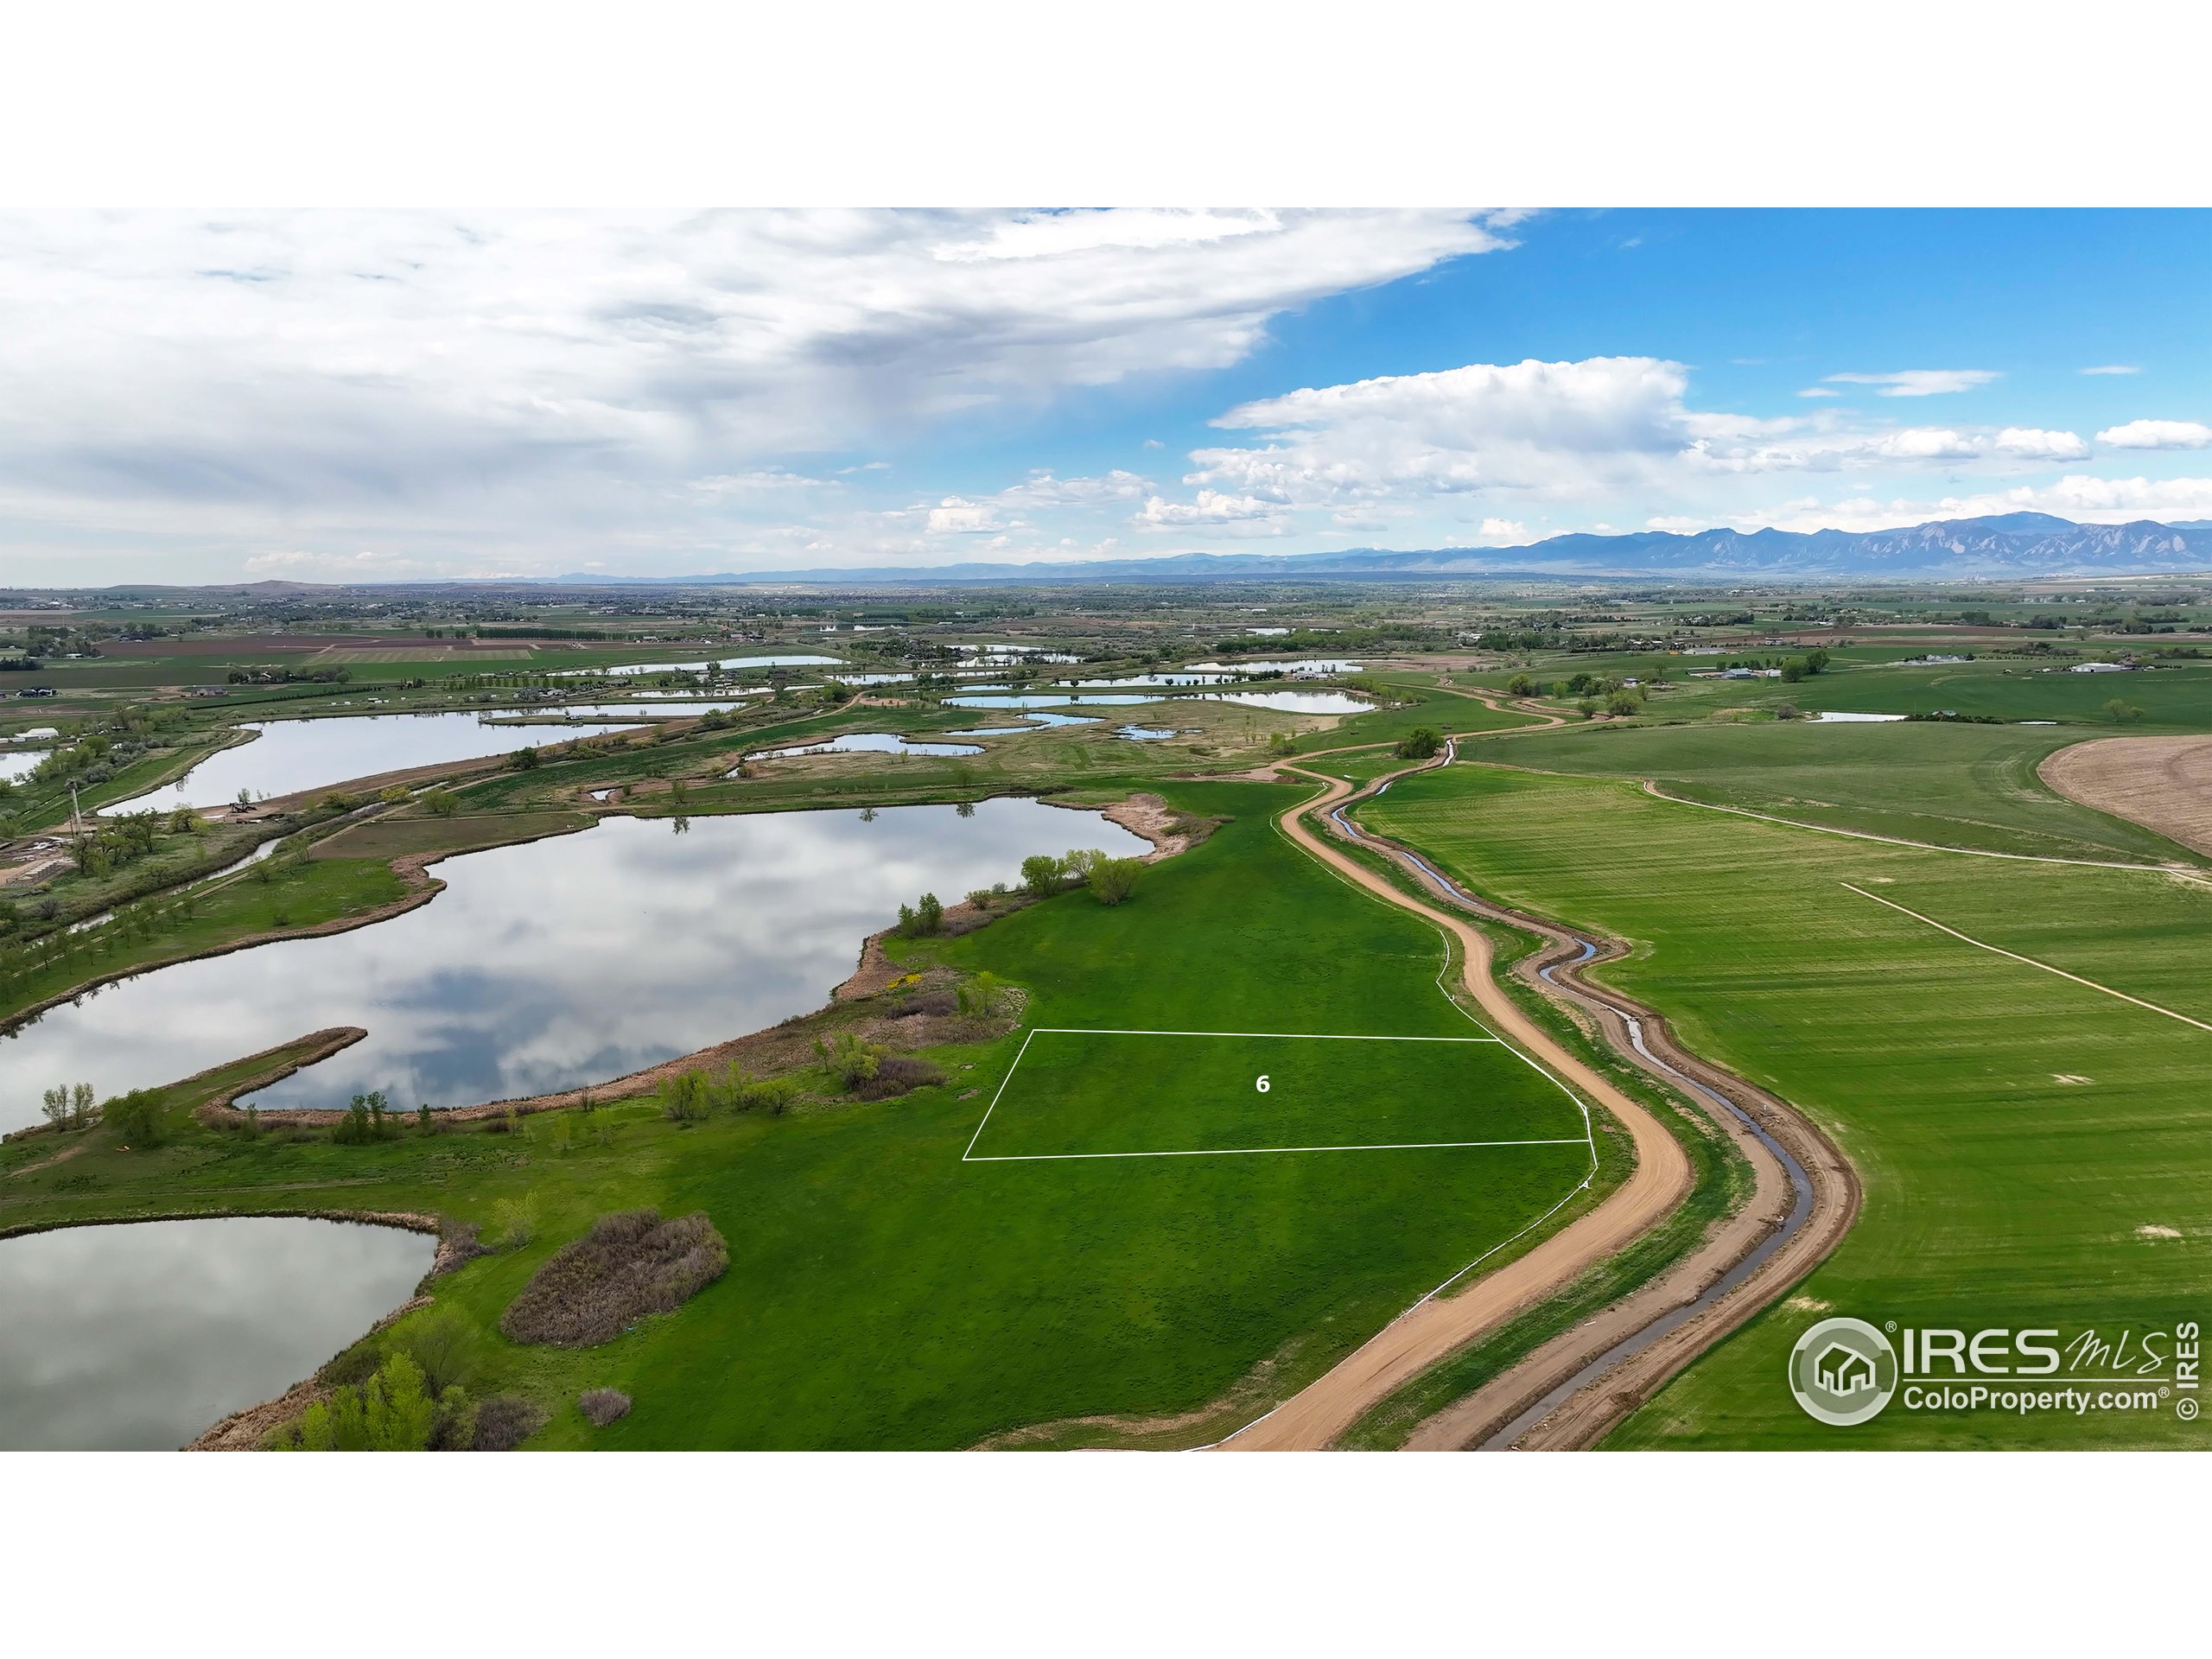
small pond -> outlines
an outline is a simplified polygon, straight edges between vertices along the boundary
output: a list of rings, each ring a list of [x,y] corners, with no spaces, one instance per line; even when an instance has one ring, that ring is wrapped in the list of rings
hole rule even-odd
[[[951,805],[797,812],[646,819],[615,816],[575,834],[445,859],[434,870],[449,886],[429,904],[368,927],[186,962],[117,982],[46,1014],[0,1044],[0,1131],[37,1122],[41,1091],[57,1081],[89,1081],[101,1097],[174,1080],[327,1027],[365,1027],[369,1037],[254,1097],[258,1105],[342,1108],[354,1092],[384,1089],[397,1108],[458,1106],[598,1083],[813,1009],[855,969],[861,941],[926,890],[950,902],[974,888],[1015,880],[1023,857],[1084,847],[1140,856],[1149,844],[1097,815],[1011,798],[977,803],[965,817]]]
[[[37,750],[29,752],[18,751],[0,753],[0,781],[13,782],[27,776],[45,759],[50,751]]]
[[[435,1238],[396,1229],[312,1219],[256,1217],[173,1221],[65,1229],[0,1242],[0,1450],[178,1449],[227,1414],[281,1395],[408,1300],[435,1258]]]
[[[1822,711],[1809,716],[1813,723],[1886,723],[1904,721],[1908,717],[1899,715],[1874,713],[1834,711]]]
[[[842,660],[834,657],[817,654],[782,654],[747,657],[711,658],[677,662],[662,662],[620,664],[601,669],[581,669],[556,671],[564,674],[603,674],[614,677],[677,672],[701,672],[715,666],[725,673],[737,673],[779,666],[836,665]]]
[[[245,728],[257,736],[209,757],[181,779],[153,792],[103,809],[107,813],[225,805],[246,789],[257,798],[281,797],[409,768],[461,761],[571,741],[618,727],[581,723],[486,723],[475,713],[347,716],[253,722]],[[519,715],[528,711],[499,710],[501,715]]]
[[[1314,715],[1339,715],[1366,712],[1376,706],[1372,702],[1344,692],[1333,690],[1303,691],[1269,690],[1259,691],[1209,692],[1190,694],[1189,700],[1223,702],[1278,711]]]
[[[974,755],[983,752],[976,745],[918,741],[887,732],[844,734],[832,741],[760,751],[748,757],[757,760],[838,753],[873,753],[948,756]]]

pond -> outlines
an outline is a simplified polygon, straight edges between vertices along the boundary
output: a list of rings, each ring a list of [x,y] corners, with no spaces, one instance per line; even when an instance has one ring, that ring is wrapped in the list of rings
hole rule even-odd
[[[951,733],[950,736],[964,738],[1016,734],[1053,728],[1096,724],[1100,717],[1053,713],[1041,710],[1033,710],[1024,714],[1022,725],[977,728]]]
[[[283,1394],[409,1299],[435,1258],[435,1238],[396,1229],[313,1219],[257,1217],[172,1221],[65,1229],[0,1242],[0,1450],[175,1450],[228,1414]]]
[[[446,859],[434,871],[450,885],[429,904],[372,926],[176,964],[121,982],[48,1013],[0,1044],[0,1131],[37,1121],[41,1091],[59,1080],[91,1082],[100,1097],[175,1080],[330,1026],[363,1026],[370,1036],[254,1098],[261,1106],[344,1107],[352,1093],[382,1089],[399,1108],[457,1106],[594,1084],[816,1008],[855,968],[863,937],[895,921],[898,905],[930,890],[949,902],[976,888],[1015,880],[1024,856],[1093,846],[1116,856],[1143,855],[1148,843],[1099,817],[1022,798],[978,803],[965,817],[953,805],[882,808],[868,822],[852,810],[646,819],[615,816],[576,834]]]
[[[628,664],[598,669],[579,669],[556,671],[565,675],[594,673],[617,676],[683,672],[700,672],[715,666],[726,673],[737,673],[779,666],[838,665],[842,659],[819,654],[784,654],[747,657],[709,658],[686,661]]]
[[[13,782],[27,776],[45,759],[50,750],[0,753],[0,781]]]
[[[963,695],[943,699],[947,707],[967,709],[1017,709],[1025,710],[1077,705],[1090,706],[1119,706],[1147,704],[1162,700],[1158,696],[1137,695],[1118,696],[1076,696],[1066,692],[1017,694],[1001,696]]]
[[[1242,674],[1268,672],[1319,675],[1357,671],[1360,664],[1350,659],[1326,658],[1314,658],[1293,660],[1253,661],[1238,664],[1234,671]],[[1216,661],[1187,665],[1185,671],[1224,671],[1225,665]]]
[[[574,740],[619,727],[576,723],[485,723],[476,713],[348,716],[254,722],[245,728],[257,736],[218,753],[162,789],[103,809],[107,813],[225,805],[246,789],[257,798],[287,796],[404,769],[461,761]]]
[[[829,741],[760,751],[748,757],[756,760],[837,753],[879,753],[944,756],[974,755],[983,753],[979,747],[968,744],[936,742],[911,739],[897,734],[883,733],[848,734]]]
[[[1311,691],[1269,690],[1264,691],[1212,692],[1192,694],[1186,699],[1228,702],[1283,712],[1317,715],[1338,715],[1366,712],[1376,706],[1371,702],[1337,690]]]
[[[1908,717],[1899,715],[1874,713],[1832,711],[1822,711],[1810,716],[1812,723],[1886,723],[1904,721]]]

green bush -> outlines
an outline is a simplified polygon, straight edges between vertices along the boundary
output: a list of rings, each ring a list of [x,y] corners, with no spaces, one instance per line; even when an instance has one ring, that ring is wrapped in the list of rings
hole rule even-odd
[[[1098,861],[1090,867],[1086,881],[1093,896],[1103,905],[1112,907],[1125,902],[1135,892],[1141,863],[1137,858],[1108,858]]]
[[[1414,729],[1395,746],[1394,753],[1398,759],[1423,760],[1432,758],[1440,752],[1443,746],[1442,735],[1433,728],[1421,727]]]
[[[140,1090],[110,1100],[102,1109],[102,1120],[117,1132],[124,1144],[137,1148],[152,1147],[161,1142],[163,1116],[160,1096],[156,1092]]]

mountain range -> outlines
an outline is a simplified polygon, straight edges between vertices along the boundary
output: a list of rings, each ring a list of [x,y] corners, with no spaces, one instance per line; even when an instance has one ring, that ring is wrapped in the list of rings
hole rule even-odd
[[[2212,520],[2085,524],[2044,513],[2019,512],[1866,532],[1710,530],[1694,532],[1575,533],[1516,546],[1406,550],[1363,550],[1298,555],[1189,553],[1157,558],[1039,563],[797,569],[660,578],[618,578],[674,585],[710,583],[1185,582],[1243,579],[1374,580],[1532,575],[1605,577],[1649,575],[1711,580],[1742,578],[2022,578],[2212,571]],[[604,585],[606,575],[576,572],[560,582]]]

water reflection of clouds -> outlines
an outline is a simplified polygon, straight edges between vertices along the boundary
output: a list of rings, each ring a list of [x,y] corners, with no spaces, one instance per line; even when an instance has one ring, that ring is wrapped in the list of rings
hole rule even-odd
[[[432,1238],[395,1230],[305,1219],[247,1218],[72,1228],[0,1243],[0,1449],[175,1449],[226,1414],[280,1393],[409,1297],[435,1254]]]
[[[430,904],[372,927],[184,963],[118,984],[76,1006],[56,1008],[0,1046],[0,1128],[35,1122],[40,1091],[56,1079],[91,1081],[103,1096],[181,1077],[328,1026],[362,1025],[370,1037],[257,1097],[261,1105],[342,1106],[353,1092],[383,1088],[398,1107],[460,1105],[596,1082],[816,1007],[855,965],[861,940],[926,889],[950,901],[972,888],[1015,878],[1023,856],[1090,845],[1122,855],[1147,850],[1141,840],[1098,817],[1023,800],[995,800],[962,819],[951,806],[883,808],[871,823],[848,811],[692,817],[687,835],[671,835],[668,821],[613,817],[576,835],[450,859],[436,867],[448,888]]]

